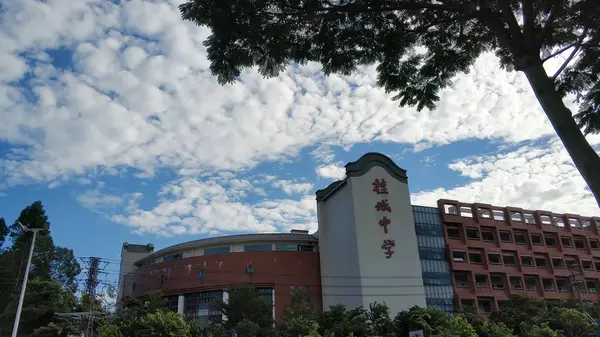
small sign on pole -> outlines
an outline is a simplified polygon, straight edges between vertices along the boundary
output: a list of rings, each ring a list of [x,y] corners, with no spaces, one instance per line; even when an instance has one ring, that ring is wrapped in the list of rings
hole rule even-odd
[[[423,330],[416,330],[418,331],[413,331],[409,332],[409,337],[424,337],[424,333]]]

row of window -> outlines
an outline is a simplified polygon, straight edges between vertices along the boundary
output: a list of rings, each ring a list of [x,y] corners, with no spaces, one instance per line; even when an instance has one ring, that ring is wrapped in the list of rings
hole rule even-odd
[[[569,277],[541,278],[533,275],[515,276],[508,276],[505,274],[496,273],[484,274],[476,274],[472,275],[467,272],[454,271],[454,280],[457,288],[469,288],[474,284],[476,288],[500,290],[504,290],[508,288],[515,290],[519,290],[536,291],[541,288],[545,291],[549,291],[568,292],[576,290],[591,293],[596,293],[598,288],[598,279],[587,279],[579,286],[573,280],[573,285]]]
[[[585,271],[600,271],[600,260],[583,260],[579,259],[575,256],[561,257],[550,257],[544,253],[534,253],[533,256],[525,255],[520,256],[521,267],[535,267],[544,269],[548,269],[551,263],[554,269],[563,268],[573,268]],[[468,252],[462,251],[452,251],[452,261],[460,263],[484,264],[484,250],[472,249]],[[502,251],[502,253],[487,253],[487,260],[490,265],[494,265],[517,266],[517,256],[515,252],[511,251]]]
[[[466,240],[481,240],[489,242],[495,242],[512,243],[524,245],[530,241],[534,245],[545,245],[551,247],[557,247],[559,239],[562,246],[566,248],[585,249],[587,240],[590,248],[600,250],[600,241],[592,238],[588,239],[584,235],[560,236],[555,233],[543,232],[543,234],[531,233],[525,230],[513,229],[515,230],[499,230],[497,235],[495,228],[482,226],[480,228],[472,227],[465,227]],[[462,233],[459,227],[455,225],[447,225],[447,234],[449,239],[462,239]]]
[[[504,210],[492,209],[477,207],[476,210],[479,218],[496,220],[497,221],[507,221],[507,220]],[[464,206],[456,207],[455,205],[445,204],[444,207],[444,213],[451,215],[455,215],[467,218],[473,218],[473,207],[469,206]],[[529,212],[511,211],[507,213],[511,221],[516,222],[521,222],[533,225],[537,225],[537,220],[533,213]],[[558,216],[540,215],[540,221],[542,225],[550,226],[565,227],[565,221],[563,216]],[[568,223],[569,227],[584,228],[591,228],[591,221],[587,219],[580,219],[572,217],[568,217]]]
[[[275,244],[275,251],[314,251],[314,247],[311,245],[285,244]],[[244,252],[255,251],[273,251],[273,244],[253,244],[251,245],[244,245]],[[225,246],[221,247],[205,248],[204,250],[204,255],[212,255],[230,253],[230,246]],[[177,253],[166,256],[163,260],[164,262],[181,259],[183,258],[183,253]],[[149,263],[152,264],[156,262],[155,259]]]

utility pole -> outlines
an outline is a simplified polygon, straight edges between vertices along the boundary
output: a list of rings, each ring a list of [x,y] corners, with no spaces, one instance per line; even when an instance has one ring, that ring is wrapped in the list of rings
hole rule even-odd
[[[24,232],[32,232],[33,234],[28,258],[26,268],[22,285],[18,304],[14,323],[12,333],[12,337],[16,337],[18,332],[18,328],[24,299],[29,273],[31,264],[32,256],[34,250],[37,233],[40,231],[45,230],[45,228],[35,228],[31,229],[24,226],[19,222],[17,222]]]
[[[97,294],[96,290],[98,285],[100,282],[98,277],[102,268],[100,267],[101,259],[97,257],[91,257],[82,260],[86,266],[86,272],[87,276],[84,288],[84,300],[87,300],[87,308],[88,312],[85,319],[82,322],[81,331],[85,331],[85,337],[93,337],[94,333],[94,326],[95,314],[97,303]]]
[[[567,265],[569,272],[569,280],[572,288],[578,300],[580,306],[580,310],[591,323],[596,324],[595,319],[588,314],[585,307],[581,293],[580,287],[585,284],[583,280],[577,278],[580,274],[579,270],[575,269],[581,267],[574,263]]]

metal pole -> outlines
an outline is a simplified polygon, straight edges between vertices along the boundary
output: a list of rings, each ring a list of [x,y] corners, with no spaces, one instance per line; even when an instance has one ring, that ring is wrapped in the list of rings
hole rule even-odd
[[[16,337],[17,335],[20,317],[22,309],[28,278],[31,262],[32,256],[34,249],[37,232],[42,229],[29,229],[33,232],[33,236],[25,272],[21,291],[17,309],[14,324],[12,333],[12,337]]]

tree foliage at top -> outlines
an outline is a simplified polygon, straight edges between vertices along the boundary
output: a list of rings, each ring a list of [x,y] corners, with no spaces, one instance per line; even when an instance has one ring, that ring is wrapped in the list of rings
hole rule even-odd
[[[21,284],[32,238],[32,233],[23,231],[18,222],[29,228],[48,228],[48,230],[38,232],[33,253],[28,285],[19,330],[19,335],[36,336],[44,336],[56,333],[66,333],[70,330],[65,328],[64,322],[55,322],[54,312],[71,312],[79,308],[79,301],[75,295],[77,288],[77,277],[82,270],[71,249],[55,246],[49,228],[50,224],[41,201],[37,201],[23,209],[16,221],[5,231],[8,241],[7,248],[0,252],[0,271],[5,279],[0,284],[0,331],[11,331]],[[0,221],[0,234],[2,230],[4,221]]]
[[[400,105],[416,106],[418,110],[435,108],[442,89],[450,85],[457,74],[468,72],[470,67],[483,52],[495,52],[504,68],[522,71],[526,76],[540,104],[586,182],[600,204],[600,158],[584,137],[581,128],[587,133],[600,133],[600,7],[596,0],[267,0],[191,0],[179,6],[182,18],[211,29],[212,33],[205,42],[212,72],[220,84],[231,83],[239,77],[243,68],[257,66],[259,73],[266,77],[275,76],[291,63],[319,62],[325,74],[349,74],[362,65],[377,64],[378,82],[388,93],[393,92]],[[580,104],[577,121],[561,99],[572,93]],[[542,65],[547,61],[562,56],[566,58],[555,72],[548,74]]]

